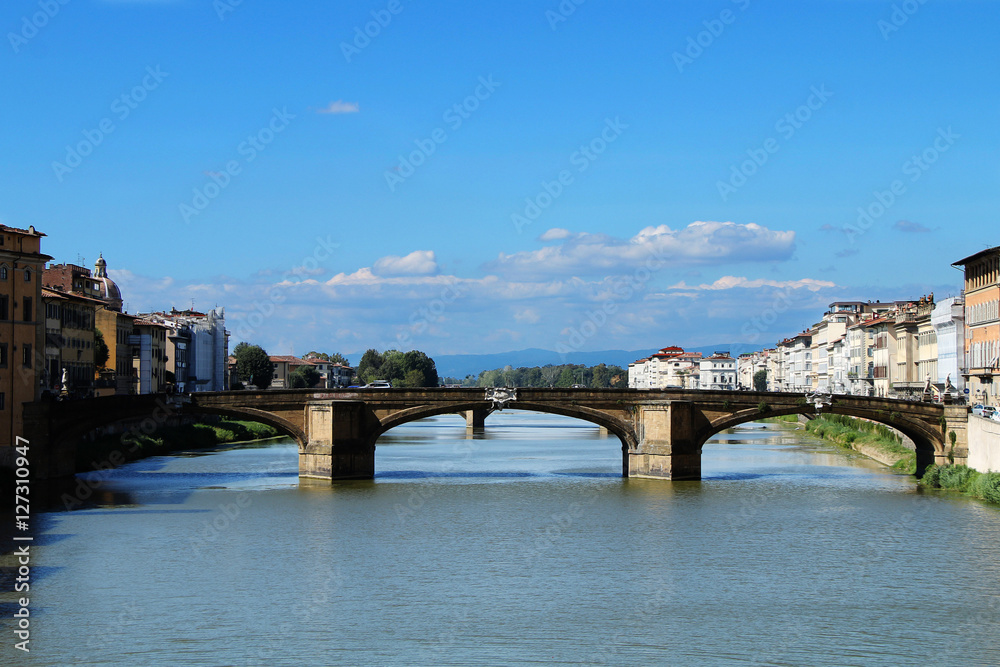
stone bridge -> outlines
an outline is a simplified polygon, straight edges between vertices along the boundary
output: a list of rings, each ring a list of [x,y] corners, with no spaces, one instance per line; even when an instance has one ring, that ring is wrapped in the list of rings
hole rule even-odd
[[[26,405],[26,427],[35,443],[44,443],[50,452],[47,477],[73,473],[60,462],[75,459],[75,445],[84,435],[116,421],[139,420],[153,428],[171,417],[210,414],[259,421],[276,427],[299,443],[299,476],[332,480],[373,478],[375,470],[375,450],[378,437],[392,428],[421,418],[450,413],[464,414],[470,427],[482,426],[487,414],[500,409],[528,410],[574,417],[605,427],[622,441],[622,475],[680,480],[701,479],[701,448],[711,436],[742,423],[767,417],[794,414],[814,415],[817,409],[804,394],[679,390],[545,389],[494,389],[437,388],[422,389],[273,390],[200,393],[178,396],[121,396],[75,401]],[[838,395],[822,411],[864,418],[890,426],[908,437],[915,444],[918,474],[930,463],[965,462],[967,407]],[[953,447],[947,434],[956,432],[957,444]]]

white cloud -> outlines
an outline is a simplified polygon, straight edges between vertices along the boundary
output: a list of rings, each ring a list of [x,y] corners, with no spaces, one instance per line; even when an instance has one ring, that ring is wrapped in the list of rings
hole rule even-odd
[[[571,236],[571,231],[561,228],[552,228],[543,233],[539,238],[540,241],[560,240],[565,239]]]
[[[317,113],[324,114],[334,114],[355,113],[359,113],[359,104],[355,102],[343,102],[342,100],[338,100],[329,103],[327,107],[317,110]]]
[[[673,230],[665,225],[644,228],[628,241],[601,234],[563,234],[563,230],[551,230],[542,236],[542,240],[560,239],[563,243],[531,251],[523,251],[511,254],[500,253],[497,259],[487,264],[486,268],[507,275],[522,277],[553,275],[604,275],[629,272],[642,265],[653,262],[660,266],[775,261],[788,260],[795,249],[795,231],[774,231],[753,223],[741,224],[730,222],[694,222],[681,230]]]
[[[417,250],[403,257],[395,256],[386,256],[376,261],[373,268],[376,274],[384,276],[401,275],[401,276],[430,275],[437,273],[439,268],[436,262],[434,251],[421,251]]]
[[[514,314],[515,321],[524,324],[535,324],[539,322],[541,318],[536,308],[525,308],[517,310]]]

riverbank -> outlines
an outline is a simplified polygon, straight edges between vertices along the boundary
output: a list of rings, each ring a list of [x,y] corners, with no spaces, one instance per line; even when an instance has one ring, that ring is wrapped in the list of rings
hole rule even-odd
[[[281,436],[277,429],[268,425],[250,421],[228,420],[223,419],[211,424],[202,423],[162,427],[150,434],[138,433],[124,435],[107,435],[88,442],[81,442],[77,449],[76,471],[81,472],[112,466],[152,456],[161,455],[184,449],[206,448],[238,442],[261,440]]]
[[[812,434],[834,444],[853,450],[901,472],[913,474],[916,468],[915,452],[902,444],[902,439],[890,429],[882,425],[841,415],[824,415],[815,418],[806,423],[806,430]]]
[[[933,465],[928,467],[920,481],[921,485],[934,488],[957,491],[969,496],[992,503],[1000,505],[1000,473],[982,473],[965,466],[956,465],[942,466]]]

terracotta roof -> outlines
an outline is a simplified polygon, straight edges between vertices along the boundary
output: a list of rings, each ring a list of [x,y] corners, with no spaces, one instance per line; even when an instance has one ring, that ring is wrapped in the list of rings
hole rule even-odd
[[[27,230],[8,226],[0,224],[0,230],[9,231],[22,234],[28,235],[39,236],[46,236],[46,234],[39,232],[32,227]]]
[[[133,323],[137,326],[153,326],[168,329],[171,328],[161,323],[137,317]]]
[[[303,364],[308,363],[294,356],[290,355],[279,355],[277,356],[269,356],[269,360],[273,363],[292,363]]]
[[[952,266],[963,266],[983,256],[1000,252],[1000,246],[998,246],[982,250],[974,254],[953,263]]]
[[[43,287],[42,292],[43,298],[62,299],[71,299],[89,302],[95,305],[106,306],[107,302],[101,299],[86,296],[78,293],[70,292]]]

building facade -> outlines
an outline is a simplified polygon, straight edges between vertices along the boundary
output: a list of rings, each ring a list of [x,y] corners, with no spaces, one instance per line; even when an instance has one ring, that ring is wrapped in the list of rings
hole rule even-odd
[[[649,357],[629,364],[629,387],[639,389],[653,389],[674,388],[697,389],[699,384],[701,353],[684,351],[681,347],[672,346],[663,348]]]
[[[133,323],[133,329],[129,341],[132,348],[133,381],[132,394],[147,394],[165,392],[166,385],[167,334],[170,328],[157,322],[136,318]]]
[[[104,301],[69,292],[61,292],[42,287],[42,300],[45,313],[45,369],[41,381],[45,389],[56,395],[75,398],[94,396],[96,372],[95,356],[96,352],[96,311],[104,307]]]
[[[23,436],[23,403],[39,400],[43,388],[40,380],[43,376],[45,363],[44,310],[42,303],[42,277],[45,262],[52,258],[41,253],[41,238],[45,235],[30,227],[26,230],[0,225],[0,446],[15,444],[17,436]]]
[[[206,313],[190,310],[150,313],[141,315],[143,320],[161,325],[167,328],[166,369],[170,374],[178,392],[223,391],[229,389],[228,344],[229,333],[225,328],[225,308],[217,308]]]
[[[699,388],[709,390],[735,390],[737,386],[737,375],[736,360],[730,356],[729,352],[715,352],[710,356],[699,359]]]
[[[936,303],[931,316],[931,323],[935,331],[937,352],[937,376],[932,376],[935,386],[943,392],[949,382],[960,393],[965,393],[965,378],[962,373],[964,366],[965,340],[965,313],[964,296],[950,297]]]
[[[997,405],[998,399],[997,375],[1000,368],[1000,247],[992,247],[955,262],[953,266],[964,268],[965,328],[964,362],[962,374],[970,391],[970,400],[990,405]]]

